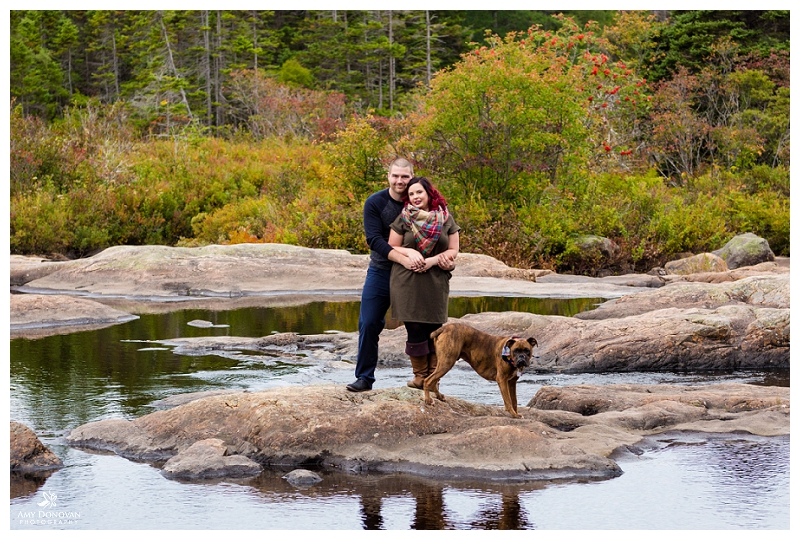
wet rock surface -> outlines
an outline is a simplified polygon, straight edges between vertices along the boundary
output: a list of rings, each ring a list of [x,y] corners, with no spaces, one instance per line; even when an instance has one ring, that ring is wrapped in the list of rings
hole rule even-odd
[[[75,296],[27,294],[11,294],[9,302],[10,324],[11,337],[36,337],[73,331],[77,328],[84,330],[101,328],[107,326],[127,322],[138,318],[138,316],[110,307],[95,301]]]
[[[44,471],[61,468],[63,464],[59,458],[39,440],[34,431],[21,423],[11,421],[10,426],[10,471],[15,472],[29,472]]]
[[[163,474],[169,478],[196,479],[251,476],[259,474],[263,469],[260,465],[242,455],[227,455],[227,449],[223,440],[216,438],[211,438],[198,441],[168,460],[164,465],[162,469]]]
[[[616,449],[637,444],[644,436],[671,430],[725,432],[744,431],[759,435],[789,434],[790,389],[728,383],[693,387],[633,385],[583,386],[561,388],[543,387],[521,412],[523,419],[512,419],[499,407],[476,404],[454,398],[426,407],[421,392],[406,388],[390,388],[355,394],[331,385],[282,388],[204,397],[130,421],[115,419],[89,423],[72,430],[66,441],[72,446],[112,451],[131,459],[157,461],[169,458],[168,465],[182,462],[187,456],[201,460],[191,467],[173,467],[164,474],[174,475],[176,470],[203,470],[203,455],[213,464],[225,457],[250,460],[264,466],[318,465],[353,471],[405,472],[431,477],[537,480],[563,478],[607,478],[621,474],[618,465],[609,457]],[[221,471],[225,468],[208,465],[208,470]]]

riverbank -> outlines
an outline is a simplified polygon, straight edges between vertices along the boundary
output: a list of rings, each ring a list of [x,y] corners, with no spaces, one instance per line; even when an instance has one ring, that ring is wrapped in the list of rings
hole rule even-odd
[[[313,249],[279,244],[239,244],[196,248],[175,248],[163,246],[119,246],[110,248],[92,257],[69,261],[52,261],[41,258],[12,255],[10,259],[10,284],[13,292],[46,296],[35,301],[12,293],[10,300],[10,326],[13,337],[37,336],[45,332],[74,332],[86,325],[119,324],[133,315],[196,308],[220,310],[270,306],[297,305],[320,300],[358,300],[368,262],[368,255],[354,255],[342,250]],[[788,259],[716,274],[691,276],[635,274],[597,278],[556,274],[548,270],[528,270],[511,268],[487,255],[461,254],[451,282],[451,296],[525,296],[545,298],[618,298],[681,281],[736,280],[757,275],[788,275]]]

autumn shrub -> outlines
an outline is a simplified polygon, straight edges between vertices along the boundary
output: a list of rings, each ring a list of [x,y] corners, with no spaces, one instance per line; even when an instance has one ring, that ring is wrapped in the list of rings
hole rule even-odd
[[[80,151],[75,152],[76,146],[53,127],[37,117],[23,115],[21,106],[12,105],[10,123],[10,165],[9,169],[10,191],[12,195],[43,189],[64,192],[69,190],[76,181],[75,169],[76,163],[80,158]]]
[[[641,107],[647,101],[642,83],[623,62],[612,62],[604,51],[605,43],[592,23],[581,29],[571,19],[565,18],[559,30],[550,32],[534,26],[525,33],[510,33],[505,38],[487,36],[488,44],[465,54],[458,64],[437,74],[424,101],[425,108],[415,118],[414,131],[424,166],[443,179],[447,186],[466,202],[479,195],[486,201],[511,201],[521,204],[532,195],[531,185],[545,181],[551,184],[568,183],[582,173],[597,157],[627,155],[634,121],[625,111]]]
[[[732,230],[744,232],[751,232],[766,239],[775,254],[789,257],[790,253],[790,204],[788,198],[781,197],[773,192],[766,192],[760,193],[756,196],[749,196],[740,192],[731,192],[729,196],[728,219],[732,226]]]
[[[330,188],[343,190],[358,199],[363,200],[376,191],[387,187],[387,167],[396,157],[404,157],[415,163],[413,151],[403,146],[409,123],[402,120],[370,115],[353,115],[345,128],[337,132],[323,147],[324,159],[333,167],[330,172],[337,180]]]
[[[285,222],[285,212],[273,201],[265,197],[247,198],[226,205],[209,213],[202,212],[195,215],[191,221],[195,239],[208,243],[223,244],[249,242],[275,242],[280,240],[277,233],[282,229],[281,225]]]
[[[10,253],[27,254],[65,254],[69,249],[73,240],[68,208],[69,200],[53,191],[42,190],[37,192],[21,194],[12,194],[10,202]]]

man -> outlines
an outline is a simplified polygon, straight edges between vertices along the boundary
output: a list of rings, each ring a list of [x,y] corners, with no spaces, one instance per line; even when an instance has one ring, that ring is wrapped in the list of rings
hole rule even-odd
[[[371,249],[370,262],[362,292],[360,309],[358,351],[357,362],[355,371],[356,381],[346,386],[349,391],[356,392],[371,390],[375,380],[374,373],[377,364],[379,335],[385,326],[385,317],[390,305],[390,279],[393,262],[409,264],[408,269],[417,271],[424,270],[424,258],[418,252],[409,263],[408,258],[402,256],[388,244],[390,226],[402,211],[408,183],[414,174],[412,164],[406,159],[398,158],[391,163],[388,170],[388,179],[389,187],[370,196],[364,204],[364,227],[367,242]]]

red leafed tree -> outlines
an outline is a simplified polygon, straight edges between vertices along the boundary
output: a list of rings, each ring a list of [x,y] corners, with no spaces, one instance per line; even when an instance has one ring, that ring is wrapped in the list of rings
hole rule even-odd
[[[238,121],[247,126],[250,132],[257,137],[277,136],[282,137],[297,137],[311,139],[326,139],[344,126],[345,114],[345,97],[342,93],[318,91],[281,84],[274,79],[255,71],[242,70],[232,73],[228,88],[233,106],[233,115]]]
[[[606,42],[597,35],[597,27],[592,22],[580,28],[572,19],[562,17],[562,27],[553,33],[535,25],[525,33],[510,33],[505,37],[487,36],[487,46],[477,47],[452,68],[441,72],[435,77],[415,125],[421,160],[437,174],[461,186],[459,191],[468,199],[474,197],[509,200],[524,197],[530,183],[547,182],[553,184],[562,182],[598,161],[628,159],[629,144],[634,141],[641,107],[647,103],[644,82],[622,63],[612,61],[605,50]]]

